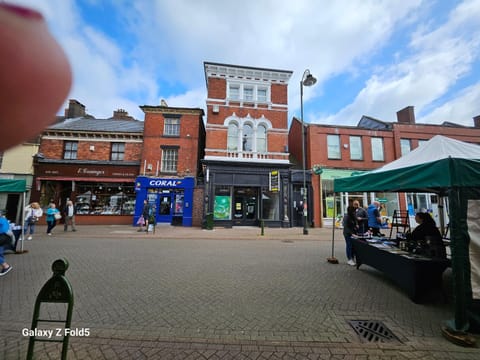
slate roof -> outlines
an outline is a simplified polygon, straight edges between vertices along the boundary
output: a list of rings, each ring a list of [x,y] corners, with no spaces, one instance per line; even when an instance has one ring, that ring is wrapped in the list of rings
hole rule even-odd
[[[363,128],[375,130],[391,130],[392,128],[392,124],[388,122],[382,121],[378,119],[369,116],[363,115],[359,122],[357,126],[361,128]]]
[[[49,126],[46,130],[73,131],[98,132],[132,133],[143,133],[144,125],[144,121],[134,120],[128,120],[109,118],[111,119],[99,119],[87,117],[83,117],[81,118],[66,119],[65,121]]]

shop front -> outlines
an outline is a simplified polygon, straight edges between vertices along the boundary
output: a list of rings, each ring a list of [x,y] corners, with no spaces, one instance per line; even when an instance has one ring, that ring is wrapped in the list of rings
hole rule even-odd
[[[138,164],[133,165],[116,165],[104,164],[100,165],[63,163],[59,164],[37,162],[35,166],[35,189],[32,189],[32,199],[36,198],[45,209],[52,200],[60,210],[64,207],[67,200],[73,200],[76,212],[76,222],[81,225],[94,224],[130,224],[134,213],[135,203],[134,181],[138,173]]]
[[[133,225],[137,225],[136,224],[143,211],[144,200],[147,199],[155,219],[156,223],[165,223],[175,225],[188,226],[192,226],[193,196],[195,182],[193,177],[178,178],[155,178],[140,176],[135,181],[136,204],[133,221]]]
[[[260,165],[243,166],[234,164],[226,164],[211,161],[205,163],[205,184],[206,188],[205,205],[205,216],[211,214],[215,226],[231,227],[236,226],[258,226],[263,222],[266,227],[289,227],[289,183],[288,168],[272,167],[267,167]]]

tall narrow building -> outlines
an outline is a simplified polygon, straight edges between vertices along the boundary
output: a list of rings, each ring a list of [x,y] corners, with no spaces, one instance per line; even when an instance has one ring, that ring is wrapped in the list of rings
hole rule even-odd
[[[289,170],[290,166],[288,147],[288,84],[293,71],[279,70],[206,62],[204,68],[208,94],[207,99],[206,147],[203,165],[205,180],[205,213],[213,219],[215,226],[259,225],[263,219],[265,226],[273,227],[290,226],[289,213]]]

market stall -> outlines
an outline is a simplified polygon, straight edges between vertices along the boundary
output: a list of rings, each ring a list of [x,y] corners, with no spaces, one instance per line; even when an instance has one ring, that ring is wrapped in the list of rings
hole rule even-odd
[[[454,300],[454,319],[447,322],[447,327],[453,332],[480,331],[480,232],[478,221],[480,210],[480,146],[436,135],[430,140],[403,157],[380,168],[361,175],[334,180],[334,192],[373,191],[404,192],[429,192],[448,198],[449,214],[449,221]]]

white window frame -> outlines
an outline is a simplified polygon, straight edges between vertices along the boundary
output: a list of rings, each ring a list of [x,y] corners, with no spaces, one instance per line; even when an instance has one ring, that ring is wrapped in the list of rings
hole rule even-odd
[[[334,159],[332,160],[341,159],[340,137],[339,135],[333,134],[328,134],[327,137],[327,153],[328,159]]]
[[[349,137],[350,147],[350,159],[353,160],[363,160],[363,150],[362,137],[353,135]],[[358,149],[359,151],[357,152],[353,152]],[[358,152],[358,156],[354,156],[357,154]],[[358,143],[355,142],[358,140]]]
[[[231,85],[230,83],[228,87],[229,91],[227,98],[231,100],[238,101],[240,100],[241,87],[240,84],[238,84],[232,83]]]
[[[111,145],[111,160],[114,161],[122,161],[124,160],[125,152],[125,143],[121,142],[113,142]]]
[[[230,151],[238,151],[239,147],[238,148],[239,127],[238,123],[234,121],[232,121],[228,124],[227,137],[227,150]],[[235,127],[235,133],[231,132],[233,131],[233,127]]]
[[[267,143],[267,126],[264,125],[266,124],[258,124],[255,132],[256,142],[256,149],[258,153],[267,153],[267,148],[268,150]]]
[[[257,94],[256,99],[258,103],[267,103],[268,101],[268,88],[266,87],[261,86],[257,86]],[[263,93],[264,91],[264,95]]]
[[[178,148],[163,148],[162,150],[161,165],[161,172],[166,173],[175,173],[177,172],[178,160]]]
[[[266,86],[261,84],[252,83],[244,83],[232,81],[228,81],[227,99],[230,101],[236,101],[252,103],[259,103],[266,104],[270,103],[271,99],[270,86]]]
[[[403,156],[407,154],[412,150],[411,147],[411,141],[410,139],[402,138],[400,139],[401,155],[402,156]]]
[[[165,117],[164,122],[164,135],[167,136],[180,136],[180,118],[169,117]]]
[[[66,141],[65,140],[64,147],[63,159],[72,160],[76,160],[78,157],[78,141]]]
[[[243,88],[243,101],[248,102],[253,102],[256,100],[255,97],[255,90],[253,86],[248,85],[244,85]]]
[[[381,137],[372,137],[371,139],[371,143],[372,161],[385,161],[384,144],[384,139]],[[376,151],[377,146],[381,146],[381,154],[380,154]]]

